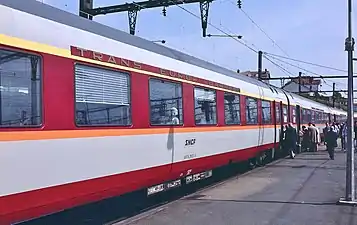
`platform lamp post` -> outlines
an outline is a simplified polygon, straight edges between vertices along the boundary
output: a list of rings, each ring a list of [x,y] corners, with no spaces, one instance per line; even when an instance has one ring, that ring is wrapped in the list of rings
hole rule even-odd
[[[353,56],[354,46],[355,42],[352,36],[352,0],[348,0],[348,36],[345,40],[345,51],[347,51],[348,57],[348,99],[347,122],[347,141],[346,145],[347,149],[346,166],[346,190],[345,197],[340,199],[339,204],[357,205],[355,193],[355,186],[354,163],[354,155],[353,132],[354,126],[353,119],[354,121],[353,114]]]

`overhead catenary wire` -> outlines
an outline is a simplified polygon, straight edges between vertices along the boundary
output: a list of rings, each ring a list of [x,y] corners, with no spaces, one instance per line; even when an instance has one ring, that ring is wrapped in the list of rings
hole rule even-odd
[[[273,59],[281,62],[291,66],[299,69],[312,74],[319,76],[322,78],[323,78],[322,75],[319,74],[309,70],[305,69],[300,66],[295,65],[291,63],[285,61],[272,56],[267,56],[265,57],[269,57]]]
[[[290,55],[269,35],[257,22],[255,22],[253,18],[245,11],[242,8],[238,7],[243,13],[250,21],[252,23],[269,39],[273,44],[274,45],[282,52],[289,57],[290,57]],[[236,6],[232,1],[228,1],[231,3],[235,5]],[[300,66],[300,64],[297,65]]]
[[[258,53],[258,50],[255,49],[242,42],[241,41],[230,34],[226,32],[222,29],[208,21],[207,20],[207,24],[211,26],[220,32],[226,35],[234,40],[247,48],[252,51],[256,53]],[[200,20],[201,20],[200,16],[197,15],[189,10],[188,10],[172,1],[168,0],[171,2],[181,9],[193,16]]]
[[[244,46],[255,53],[258,53],[258,50],[255,49],[256,46],[252,44],[255,47],[251,47],[247,44],[247,40],[243,42],[225,31],[224,30],[208,21],[207,20],[207,24],[211,26],[215,29],[222,33],[231,38],[235,41]],[[285,54],[289,56],[286,51],[285,51],[267,34],[250,16],[243,10],[242,10],[245,15],[251,20],[253,24],[259,28],[273,43],[274,44]],[[344,71],[334,68],[330,67],[312,63],[310,63],[300,60],[293,59],[289,57],[286,57],[271,53],[267,52],[262,52],[264,53],[271,56],[281,57],[299,62],[306,63],[312,65],[333,69],[341,71]],[[289,71],[266,57],[263,58],[265,58],[274,65],[276,66],[285,73],[289,74],[293,76],[295,75]],[[183,7],[171,1],[169,2],[171,2],[184,11],[198,19],[201,20],[200,16],[199,16]],[[296,67],[301,69],[307,72],[311,73],[311,71],[306,70],[301,67],[295,66]],[[312,72],[312,74],[318,75],[321,76],[321,75]],[[324,82],[328,85],[324,79],[322,78]]]
[[[344,86],[346,85],[340,82],[334,81],[329,80],[325,78],[320,74],[314,72],[303,68],[300,66],[295,65],[291,63],[285,61],[281,59],[279,59],[270,55],[268,56],[264,55],[272,60],[274,60],[279,61],[286,64],[299,69],[314,75],[316,75],[320,78],[321,78],[325,85],[329,86],[329,87],[333,88],[333,85],[332,85],[326,82],[339,83],[339,84]],[[343,92],[342,89],[338,89],[340,90],[335,90],[338,92]]]
[[[312,71],[293,64],[285,61],[276,57],[275,57],[271,55],[276,55],[274,54],[266,54],[266,53],[264,54],[269,56],[268,57],[286,64],[299,69],[311,74],[316,75],[320,78],[321,78],[325,85],[329,86],[329,87],[333,88],[333,86],[331,84],[327,83],[327,79],[325,79],[322,75]],[[286,58],[288,57],[283,57]],[[331,82],[333,81],[328,81]],[[338,91],[337,89],[336,91]]]
[[[290,55],[269,35],[258,23],[254,21],[254,20],[246,11],[241,8],[240,8],[234,3],[232,1],[228,1],[232,4],[239,8],[248,19],[266,36],[277,48],[286,55],[290,57]]]
[[[273,39],[266,33],[268,32],[266,32],[251,18],[242,8],[240,9],[249,20],[264,34],[265,34],[266,37],[276,46],[286,55],[289,56],[289,54]]]
[[[266,52],[263,52],[264,54],[272,56],[281,57],[287,59],[293,60],[297,62],[305,63],[310,65],[317,66],[329,69],[345,72],[348,72],[343,70],[327,66],[321,65],[315,63],[311,63],[300,60],[296,60],[292,59],[286,51],[282,48],[278,44],[274,39],[270,37],[266,31],[254,21],[252,17],[247,14],[249,13],[245,12],[242,8],[239,8],[243,13],[259,30],[275,45],[286,55],[289,57],[286,57],[275,54]],[[294,65],[285,61],[278,59],[274,57],[275,60],[278,60],[289,65],[300,69],[304,71],[312,74],[317,75],[323,80],[326,85],[330,86],[322,76],[322,75],[316,73],[303,68],[298,64],[299,65]],[[233,2],[229,1],[231,3],[235,5],[236,6]]]
[[[226,32],[217,26],[207,21],[207,25],[208,24],[217,30],[221,32],[239,43],[243,45],[252,51],[256,53],[259,51],[249,46],[247,45],[249,44],[243,43],[238,39]],[[295,75],[289,71],[276,63],[277,62],[274,62],[270,59],[266,57],[263,57],[266,59],[281,70],[286,74],[289,74],[293,76]],[[177,6],[181,9],[200,20],[201,18],[197,15],[181,6],[174,3]],[[307,72],[320,76],[323,81],[326,85],[330,86],[322,76],[318,74],[305,69],[299,66],[294,66],[301,69]],[[271,56],[278,56],[280,55],[270,53],[268,52],[262,52]],[[336,68],[328,67],[329,66],[318,65],[326,68],[335,69],[336,71]],[[296,60],[294,61],[305,63],[307,63],[301,60]],[[292,59],[289,57],[284,57],[284,58],[288,59]],[[261,29],[263,33],[268,34],[263,30]],[[272,38],[272,40],[276,45],[276,43]],[[257,23],[254,23],[258,26],[260,26],[256,24]],[[317,65],[319,64],[315,64],[313,65]],[[290,78],[292,77],[288,75]],[[283,61],[283,62],[287,63],[284,61]]]
[[[322,76],[323,75],[317,73],[310,70],[308,70],[300,66],[295,65],[291,63],[285,61],[281,59],[279,59],[275,57],[271,56],[272,54],[265,54],[266,57],[267,58],[271,57],[269,58],[272,60],[274,60],[279,61],[286,64],[299,69],[311,74],[316,75],[320,78],[321,78],[325,85],[329,86],[329,87],[333,88],[333,86],[326,82],[330,82],[339,83],[343,85],[345,85],[340,82],[337,82],[328,80]],[[342,91],[340,90],[335,90],[338,91]],[[286,58],[285,56],[284,58]]]
[[[294,67],[298,68],[298,69],[302,70],[311,74],[317,75],[318,77],[322,79],[322,80],[327,86],[332,87],[332,85],[328,84],[326,80],[322,75],[311,71],[303,68],[299,66],[295,65],[280,59],[270,56],[271,61],[272,60],[276,60],[291,66]],[[266,56],[264,57],[267,59],[270,57]]]
[[[322,65],[314,63],[307,62],[302,60],[295,59],[288,57],[286,57],[268,52],[263,51],[263,53],[267,55],[279,57],[294,61],[303,63],[311,65],[329,69],[338,71],[343,72],[347,72],[347,71],[340,69]],[[208,21],[207,20],[207,24],[211,26],[220,32],[226,35],[231,38],[235,41],[244,46],[255,53],[259,53],[258,52],[255,48],[251,47],[247,44],[247,41],[244,43],[240,40],[236,38],[222,29]],[[244,14],[252,21],[252,23],[256,25],[270,40],[285,54],[289,56],[286,51],[283,50],[266,32],[248,15],[245,11],[241,9]],[[201,20],[200,16],[197,15],[189,10],[188,10],[180,5],[179,5],[172,1],[169,2],[171,2],[178,7],[184,11],[188,13],[198,19]],[[252,44],[252,46],[256,46]]]
[[[255,53],[259,53],[257,52],[259,51],[249,46],[248,45],[246,39],[244,42],[246,43],[242,43],[242,41],[236,38],[223,30],[215,25],[207,21],[207,25],[208,24],[217,30],[231,38],[239,43],[243,45]],[[263,58],[265,58],[274,65],[286,74],[291,78],[288,74],[294,76],[294,74],[284,68],[266,57]],[[179,5],[178,5],[173,2],[176,6],[193,16],[198,19],[201,20],[201,19],[199,16],[192,12]],[[251,44],[254,46],[256,45]],[[223,27],[222,24],[221,26]]]
[[[251,47],[247,44],[236,38],[222,29],[208,21],[207,20],[207,24],[211,26],[220,32],[226,35],[231,38],[235,41],[244,46],[255,53],[258,53],[258,50],[254,49],[256,48]],[[294,59],[289,57],[286,57],[279,55],[263,51],[263,53],[267,55],[279,57],[303,63],[321,67],[331,69],[333,70],[345,72],[344,70],[339,69],[314,63],[311,63],[301,60]],[[197,19],[201,20],[200,16],[197,15],[189,10],[188,10],[180,5],[177,4],[172,1],[169,1],[175,4],[178,7],[192,16],[193,16]],[[253,23],[257,25],[256,26],[260,27],[263,33],[267,34],[257,23]],[[270,39],[278,46],[276,42],[271,38],[268,39]],[[290,71],[289,74],[292,74]],[[249,16],[246,12],[247,16]],[[271,36],[267,35],[268,38],[268,36],[270,37]],[[281,51],[282,49],[284,53],[284,51],[282,48]],[[271,63],[271,60],[267,60],[270,61]],[[283,70],[287,71],[286,69]],[[305,68],[304,71],[306,71]]]
[[[262,52],[266,55],[268,55],[276,57],[283,58],[289,60],[298,62],[314,66],[328,69],[337,71],[342,72],[346,72],[347,74],[347,70],[345,70],[337,68],[332,67],[319,64],[315,63],[308,62],[301,60],[283,56],[267,52]]]
[[[332,85],[327,83],[327,79],[325,79],[322,75],[309,70],[305,69],[301,67],[285,61],[281,59],[279,59],[275,57],[270,56],[270,58],[271,58],[275,60],[279,61],[286,64],[299,69],[309,73],[312,74],[316,75],[320,78],[322,79],[322,80],[327,86],[332,87]],[[333,81],[328,81],[331,82]]]
[[[327,66],[321,65],[314,63],[304,62],[306,61],[300,60],[292,59],[287,52],[278,45],[274,39],[270,37],[266,31],[254,21],[252,17],[247,14],[249,13],[245,12],[241,7],[240,9],[243,13],[259,30],[275,45],[286,55],[289,57],[286,57],[275,54],[266,52],[263,52],[267,55],[279,57],[296,61],[297,62],[304,63],[315,66],[321,67],[338,71],[347,72],[347,71],[340,69],[335,68]],[[282,62],[294,67],[298,68],[306,72],[317,75],[322,79],[325,84],[332,87],[332,86],[327,83],[326,80],[321,75],[311,71],[307,70],[303,68],[298,64],[298,66],[292,64],[282,60],[280,60]],[[229,1],[231,3],[235,5],[236,6],[233,2]],[[279,60],[279,59],[278,59],[274,57],[275,60]]]
[[[267,57],[263,55],[263,57],[278,68],[282,71],[291,79],[295,76],[295,75],[286,69],[282,66],[277,63],[272,61],[272,60]]]

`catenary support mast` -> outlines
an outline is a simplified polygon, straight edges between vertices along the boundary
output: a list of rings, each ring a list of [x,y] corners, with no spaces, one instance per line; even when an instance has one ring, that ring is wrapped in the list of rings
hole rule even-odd
[[[347,122],[347,141],[346,145],[347,149],[346,172],[346,192],[344,198],[340,199],[339,203],[345,204],[356,205],[355,187],[354,164],[354,154],[353,133],[354,126],[353,119],[353,60],[354,40],[352,36],[352,0],[348,0],[348,36],[345,41],[345,49],[348,55],[348,99]]]
[[[161,7],[163,7],[164,17],[166,14],[166,7],[177,5],[196,3],[200,3],[201,20],[201,24],[203,33],[203,37],[206,37],[207,29],[208,18],[208,14],[210,3],[214,0],[151,0],[139,2],[128,3],[117,5],[93,8],[93,0],[80,0],[79,16],[92,20],[94,16],[101,15],[116,13],[121,12],[128,12],[129,28],[130,34],[135,35],[136,22],[137,20],[139,10]]]

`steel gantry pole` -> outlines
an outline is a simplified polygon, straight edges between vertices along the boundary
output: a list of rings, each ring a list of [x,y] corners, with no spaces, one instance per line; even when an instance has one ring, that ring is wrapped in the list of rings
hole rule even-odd
[[[346,190],[345,197],[340,200],[339,203],[347,204],[356,205],[355,187],[354,164],[354,155],[353,132],[354,127],[353,118],[353,58],[354,44],[354,40],[352,36],[352,0],[348,0],[348,36],[345,41],[345,49],[348,54],[348,100],[347,123],[347,141],[346,148],[347,146],[346,169]]]

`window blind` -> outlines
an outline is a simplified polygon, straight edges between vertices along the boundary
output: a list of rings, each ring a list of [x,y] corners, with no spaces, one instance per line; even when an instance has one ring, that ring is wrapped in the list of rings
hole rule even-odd
[[[129,105],[130,100],[129,97],[129,78],[128,74],[109,70],[103,69],[82,65],[75,65],[75,82],[76,98],[76,102],[98,103],[104,104],[125,105]]]

